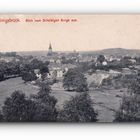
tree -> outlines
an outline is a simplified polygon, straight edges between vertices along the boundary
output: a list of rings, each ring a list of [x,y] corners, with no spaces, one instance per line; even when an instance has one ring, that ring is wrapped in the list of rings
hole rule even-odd
[[[6,98],[5,103],[4,101],[4,106],[2,108],[2,112],[4,121],[13,122],[18,122],[22,121],[20,122],[27,121],[33,121],[33,118],[35,114],[36,106],[35,102],[34,102],[26,97],[25,94],[20,91],[16,91],[12,93],[11,97]]]
[[[5,72],[6,75],[19,75],[20,73],[20,63],[13,60],[13,61],[6,63],[6,67]]]
[[[37,106],[36,113],[34,117],[34,121],[37,121],[42,122],[40,121],[47,122],[52,122],[56,121],[57,115],[58,114],[57,110],[55,106],[56,106],[57,101],[54,97],[50,95],[51,91],[50,86],[49,87],[48,83],[42,82],[42,84],[40,86],[40,91],[36,94],[38,95],[34,95],[32,96],[34,101],[36,102]]]
[[[97,112],[95,112],[93,107],[93,103],[90,97],[87,93],[84,93],[80,94],[74,97],[71,97],[71,99],[69,101],[65,102],[62,112],[61,110],[58,116],[58,120],[64,122],[96,122],[97,120]]]
[[[4,73],[2,72],[0,72],[0,81],[4,80]]]
[[[62,63],[62,64],[66,64],[66,60],[67,61],[65,56],[63,56],[61,57]]]
[[[80,71],[84,73],[85,73],[91,69],[93,69],[93,64],[92,66],[93,62],[79,62],[78,69]]]
[[[82,73],[77,69],[69,69],[65,75],[64,76],[63,82],[63,86],[66,90],[71,91],[83,92],[88,91],[88,87],[86,79]]]
[[[16,55],[16,52],[7,52],[6,51],[5,56],[10,57],[16,57],[17,53]]]
[[[24,82],[33,81],[37,79],[37,77],[34,72],[31,72],[23,71],[21,75],[22,76],[22,80],[26,81]]]
[[[0,110],[0,122],[5,121],[3,120],[3,116]]]
[[[138,76],[137,74],[136,80],[133,80],[129,89],[129,93],[123,97],[122,102],[119,109],[115,114],[115,120],[113,121],[120,122],[133,122],[140,121],[140,95],[139,97],[140,93],[140,72],[138,72]]]
[[[97,57],[97,61],[101,63],[105,61],[105,56],[104,55],[100,55]]]
[[[139,64],[140,64],[140,57],[135,57],[136,63]]]
[[[131,81],[131,84],[129,88],[130,93],[133,94],[140,95],[140,71],[138,71],[138,73],[134,80]]]
[[[128,57],[127,56],[123,57],[120,61],[120,64],[122,68],[125,68],[133,65],[131,61],[130,62],[131,57]]]
[[[43,62],[38,60],[39,59],[34,58],[36,59],[34,59],[30,62],[31,70],[33,69],[37,69],[41,67],[39,66],[42,66],[43,64]]]
[[[57,110],[55,106],[56,106],[57,101],[54,97],[50,95],[51,91],[49,85],[43,83],[40,88],[40,90],[37,95],[32,95],[31,98],[25,96],[25,94],[20,91],[17,91],[13,92],[11,96],[7,98],[6,99],[2,108],[2,113],[0,113],[0,121],[17,122],[34,122],[39,121],[39,122],[43,121],[48,122],[53,122],[57,120],[57,116],[58,114]]]
[[[140,99],[135,95],[130,95],[128,96],[124,96],[122,100],[122,102],[120,106],[120,109],[116,112],[115,116],[115,120],[113,121],[118,122],[133,122],[140,121]]]

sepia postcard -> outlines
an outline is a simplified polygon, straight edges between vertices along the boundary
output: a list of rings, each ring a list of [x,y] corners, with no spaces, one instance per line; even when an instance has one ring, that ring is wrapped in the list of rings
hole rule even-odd
[[[1,14],[0,17],[0,122],[63,122],[86,123],[110,122],[114,123],[127,122],[140,122],[140,14],[75,14],[71,15],[67,14],[64,15],[60,14],[56,15],[50,14],[9,14],[5,15]]]

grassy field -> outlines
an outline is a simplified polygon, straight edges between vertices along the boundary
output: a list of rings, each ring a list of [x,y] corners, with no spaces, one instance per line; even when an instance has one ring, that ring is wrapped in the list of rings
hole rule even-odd
[[[123,93],[119,91],[121,90],[107,90],[99,91],[101,90],[97,90],[93,91],[89,91],[91,92],[89,93],[91,97],[92,98],[94,103],[94,108],[98,111],[99,117],[98,115],[99,122],[112,122],[114,119],[114,115],[116,110],[118,110],[120,106],[121,98],[119,97],[117,97],[117,95],[122,96],[123,94]]]
[[[98,111],[99,117],[98,115],[99,122],[112,122],[114,118],[114,112],[118,109],[120,104],[121,98],[115,96],[117,95],[122,96],[123,93],[125,92],[125,89],[123,89],[124,92],[120,92],[120,88],[119,90],[95,90],[89,91],[89,93],[92,99],[93,99],[94,105],[93,104],[94,108]],[[31,94],[36,94],[38,91],[38,87],[34,86],[30,84],[25,84],[20,77],[16,78],[13,78],[0,82],[0,105],[2,105],[6,97],[10,96],[12,92],[13,92],[16,90],[21,90],[28,96]],[[56,97],[58,101],[57,106],[57,107],[61,109],[62,108],[65,101],[70,99],[70,97],[79,94],[79,93],[74,92],[70,92],[64,91],[64,89],[62,87],[62,83],[57,83],[52,86],[52,95]]]
[[[10,96],[15,90],[20,90],[24,92],[27,96],[34,93],[34,94],[37,93],[38,89],[37,87],[29,85],[30,84],[25,84],[21,78],[19,77],[17,78],[13,78],[0,82],[0,105],[2,105],[6,97]]]
[[[99,115],[98,118],[99,122],[112,122],[114,119],[114,115],[115,111],[119,109],[121,100],[120,96],[121,98],[126,91],[126,89],[108,90],[104,89],[104,90],[99,89],[97,90],[93,90],[89,91],[89,96],[90,94],[92,101],[93,99],[93,107],[97,110]],[[62,83],[57,83],[52,86],[53,92],[52,92],[54,96],[58,99],[58,104],[57,104],[59,108],[62,108],[65,101],[70,99],[71,96],[74,96],[80,93],[64,91],[64,89],[62,87]]]

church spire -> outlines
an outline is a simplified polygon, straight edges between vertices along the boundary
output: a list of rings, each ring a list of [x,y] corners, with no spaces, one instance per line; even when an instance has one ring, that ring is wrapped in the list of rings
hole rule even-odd
[[[50,42],[49,46],[49,50],[52,50],[52,46]]]
[[[52,54],[52,47],[51,42],[49,45],[48,54],[46,55],[51,56]]]

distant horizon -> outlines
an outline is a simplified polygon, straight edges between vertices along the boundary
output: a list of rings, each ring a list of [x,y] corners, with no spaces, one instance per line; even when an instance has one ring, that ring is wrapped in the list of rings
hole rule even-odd
[[[97,50],[85,50],[81,51],[75,50],[61,51],[57,50],[53,50],[53,52],[75,52],[73,51],[80,52],[96,52],[105,50],[116,49],[130,50],[140,50],[140,49],[135,49],[125,48],[121,48],[117,47],[119,48],[108,48]],[[28,51],[0,51],[0,53],[14,52],[18,53],[23,52],[42,52],[43,51],[48,52],[48,50],[28,50],[30,51],[26,50]]]

